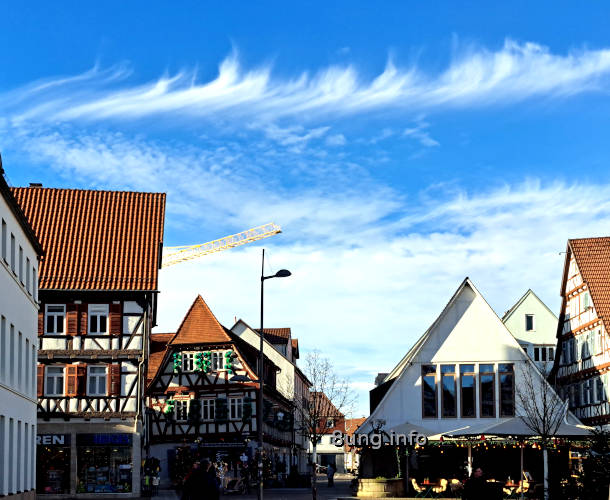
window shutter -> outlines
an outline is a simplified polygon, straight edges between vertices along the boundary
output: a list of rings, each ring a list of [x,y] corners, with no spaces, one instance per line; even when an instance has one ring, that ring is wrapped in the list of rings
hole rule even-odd
[[[39,364],[38,366],[37,364],[37,396],[41,398],[44,394],[44,365]]]
[[[38,314],[38,336],[42,336],[44,333],[44,313],[43,311],[44,305],[40,305],[41,309]]]
[[[122,335],[122,308],[120,303],[118,304],[109,304],[109,317],[110,335]]]
[[[69,397],[73,397],[77,395],[78,380],[77,375],[77,365],[66,365],[65,374],[66,379],[65,386],[65,394]]]
[[[86,395],[87,385],[87,365],[84,363],[80,363],[77,367],[77,395],[82,396]]]
[[[110,396],[120,396],[121,392],[121,364],[113,364],[109,365],[108,376],[108,392]]]
[[[71,336],[76,336],[78,333],[78,304],[66,304],[66,333]]]
[[[84,303],[80,303],[78,308],[79,324],[79,331],[81,335],[86,335],[88,331],[88,305]]]

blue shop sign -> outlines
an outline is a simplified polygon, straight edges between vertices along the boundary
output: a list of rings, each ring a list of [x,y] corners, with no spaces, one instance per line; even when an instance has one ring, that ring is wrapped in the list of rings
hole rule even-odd
[[[132,444],[132,434],[118,434],[77,434],[76,439],[77,445],[82,446],[102,446],[106,445],[121,446],[128,446]]]

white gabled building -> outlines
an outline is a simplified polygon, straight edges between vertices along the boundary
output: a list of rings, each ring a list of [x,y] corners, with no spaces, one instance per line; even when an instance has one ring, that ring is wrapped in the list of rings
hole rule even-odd
[[[38,260],[42,253],[42,249],[31,227],[13,196],[5,179],[0,160],[0,219],[1,229],[0,252],[0,496],[7,498],[35,498],[36,472],[36,382],[38,311]]]
[[[516,393],[526,372],[540,378],[540,373],[516,340],[470,280],[466,278],[436,320],[379,386],[371,391],[371,414],[357,433],[370,433],[376,422],[384,421],[384,431],[403,427],[405,423],[427,429],[436,434],[467,427],[471,429],[484,428],[521,414]]]
[[[556,350],[556,337],[558,318],[530,288],[502,317],[502,322],[518,341],[521,346],[542,372],[548,373],[554,361]]]

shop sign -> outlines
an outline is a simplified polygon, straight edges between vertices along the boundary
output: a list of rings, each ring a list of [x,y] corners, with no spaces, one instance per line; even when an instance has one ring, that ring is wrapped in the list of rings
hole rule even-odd
[[[246,445],[243,443],[229,443],[219,442],[217,443],[203,443],[199,444],[200,447],[209,448],[242,448]]]
[[[38,434],[36,438],[36,445],[70,445],[71,441],[71,434]]]
[[[78,446],[97,446],[110,445],[127,446],[132,444],[132,434],[120,434],[77,434],[76,439]]]

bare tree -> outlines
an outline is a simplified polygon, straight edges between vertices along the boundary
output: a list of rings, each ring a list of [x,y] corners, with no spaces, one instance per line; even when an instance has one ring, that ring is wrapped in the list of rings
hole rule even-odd
[[[540,438],[543,455],[544,499],[548,500],[549,496],[548,485],[548,448],[553,438],[557,433],[566,413],[566,404],[556,393],[551,384],[547,382],[549,372],[549,368],[545,362],[542,371],[532,369],[531,365],[522,368],[519,383],[516,388],[517,401],[524,414],[521,418],[533,434]]]
[[[308,397],[301,399],[295,398],[295,428],[312,443],[312,499],[316,500],[317,496],[316,468],[317,458],[317,443],[323,435],[328,433],[328,423],[332,421],[333,425],[343,420],[345,415],[352,412],[355,401],[355,395],[346,380],[338,377],[330,360],[322,356],[317,350],[308,354],[305,359],[305,366],[303,371],[311,383]]]

